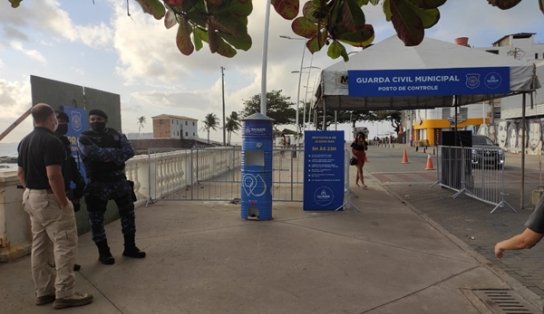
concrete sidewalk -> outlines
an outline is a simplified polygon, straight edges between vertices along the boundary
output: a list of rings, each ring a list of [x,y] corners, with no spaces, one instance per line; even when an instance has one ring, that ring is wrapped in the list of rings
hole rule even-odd
[[[367,180],[370,190],[353,187],[349,208],[342,212],[303,212],[301,203],[274,203],[272,222],[240,221],[240,205],[210,202],[160,202],[149,207],[137,209],[137,243],[149,256],[143,260],[122,258],[122,237],[118,220],[106,227],[116,264],[109,267],[98,263],[96,249],[88,233],[80,237],[78,261],[83,267],[77,276],[77,290],[93,293],[96,301],[90,305],[65,311],[71,313],[498,313],[499,305],[489,300],[495,292],[505,293],[530,312],[518,313],[540,313],[542,306],[540,298],[511,278],[493,267],[484,258],[398,197],[385,190],[371,175]],[[30,270],[30,257],[0,266],[0,313],[42,313],[57,312],[49,305],[40,307],[33,305],[33,288]]]

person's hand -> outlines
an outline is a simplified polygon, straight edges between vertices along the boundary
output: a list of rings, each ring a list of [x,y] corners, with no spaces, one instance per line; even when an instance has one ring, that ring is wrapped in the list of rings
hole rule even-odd
[[[497,243],[495,246],[494,250],[496,258],[497,256],[497,258],[501,258],[503,257],[504,249],[501,247],[500,243]]]

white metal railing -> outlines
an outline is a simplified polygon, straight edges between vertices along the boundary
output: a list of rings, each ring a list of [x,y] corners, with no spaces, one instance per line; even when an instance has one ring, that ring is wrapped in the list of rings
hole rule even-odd
[[[505,153],[499,148],[467,147],[439,146],[438,154],[438,181],[440,185],[456,191],[453,197],[455,198],[461,194],[465,194],[480,201],[496,206],[491,212],[492,214],[497,208],[507,206],[516,211],[504,198],[505,194],[504,189],[504,175]]]

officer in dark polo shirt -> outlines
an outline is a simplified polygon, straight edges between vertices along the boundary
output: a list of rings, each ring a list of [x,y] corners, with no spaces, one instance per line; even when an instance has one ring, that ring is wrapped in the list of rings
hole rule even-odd
[[[497,258],[502,258],[505,250],[514,250],[529,249],[536,245],[544,236],[544,194],[543,194],[530,217],[528,219],[525,224],[526,228],[523,232],[503,241],[499,242],[495,245],[495,254]]]
[[[34,121],[35,129],[21,141],[18,147],[18,177],[21,184],[25,189],[23,196],[23,204],[25,211],[30,215],[32,238],[31,265],[36,297],[35,304],[40,305],[52,303],[54,308],[63,308],[86,305],[92,302],[93,298],[91,294],[83,294],[75,292],[75,275],[73,270],[77,247],[77,233],[73,205],[66,197],[63,177],[61,169],[66,160],[66,154],[63,144],[54,134],[58,124],[54,111],[49,105],[41,103],[34,106],[31,111]],[[56,268],[54,269],[48,265],[53,251]]]

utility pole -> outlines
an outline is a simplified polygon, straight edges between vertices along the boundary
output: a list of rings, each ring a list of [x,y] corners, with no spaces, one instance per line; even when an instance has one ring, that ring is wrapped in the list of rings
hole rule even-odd
[[[224,72],[225,68],[222,66],[221,65],[222,83],[222,109],[223,117],[222,115],[223,129],[223,146],[226,146],[226,134],[225,115],[225,105],[224,86]]]

